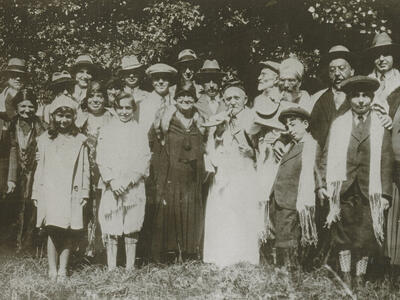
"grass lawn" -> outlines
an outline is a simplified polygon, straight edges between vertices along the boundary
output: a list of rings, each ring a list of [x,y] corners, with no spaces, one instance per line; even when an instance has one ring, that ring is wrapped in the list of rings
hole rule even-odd
[[[346,294],[340,285],[326,269],[317,270],[310,273],[303,273],[295,279],[291,279],[285,269],[280,269],[269,266],[254,266],[244,263],[220,270],[213,265],[195,262],[165,266],[148,265],[127,273],[122,267],[112,272],[107,272],[104,266],[85,266],[72,270],[71,275],[65,283],[52,283],[47,278],[47,262],[45,258],[39,259],[0,253],[0,299],[156,299],[346,299]],[[358,295],[358,299],[400,299],[400,291],[390,291],[388,281],[372,283],[368,282],[366,288]]]

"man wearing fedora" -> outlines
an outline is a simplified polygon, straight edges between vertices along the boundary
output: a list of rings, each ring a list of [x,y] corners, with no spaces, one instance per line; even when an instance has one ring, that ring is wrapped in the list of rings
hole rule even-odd
[[[215,60],[205,60],[203,66],[195,76],[195,80],[203,86],[203,94],[196,103],[196,107],[202,116],[207,120],[212,116],[226,110],[226,106],[222,99],[220,94],[220,90],[222,79],[225,74],[221,70],[218,61],[214,59]]]
[[[29,73],[28,73],[25,60],[18,58],[11,58],[8,63],[5,69],[1,71],[2,75],[6,78],[6,86],[0,94],[0,199],[4,196],[7,190],[7,181],[9,161],[10,142],[9,129],[10,121],[16,114],[16,107],[13,100],[16,95],[24,86],[27,80]]]
[[[178,71],[178,83],[170,87],[170,94],[175,95],[176,90],[179,89],[189,90],[192,85],[195,88],[197,100],[201,96],[202,90],[202,86],[194,82],[194,76],[199,68],[200,61],[197,57],[196,53],[191,49],[183,49],[178,55],[178,60],[176,63],[176,67]]]
[[[99,66],[93,63],[91,56],[87,54],[83,54],[78,56],[71,68],[71,73],[72,77],[76,80],[76,82],[72,96],[75,101],[80,104],[86,96],[87,90],[89,83],[93,78],[100,70]]]
[[[369,77],[377,79],[380,83],[379,87],[375,93],[374,101],[385,108],[385,115],[389,117],[393,120],[391,134],[395,161],[394,166],[394,182],[396,185],[396,190],[393,195],[392,205],[388,212],[387,221],[387,251],[386,255],[390,258],[391,270],[394,271],[400,264],[400,257],[398,249],[400,248],[400,225],[398,222],[400,215],[400,197],[398,193],[400,186],[400,113],[399,104],[400,106],[400,71],[394,67],[395,60],[398,58],[397,54],[400,50],[400,45],[393,42],[388,33],[380,33],[375,35],[371,47],[365,51],[365,58],[374,63],[373,71],[369,75]],[[390,275],[394,275],[395,272],[390,272]]]
[[[144,65],[138,61],[137,56],[133,55],[124,56],[121,60],[121,65],[117,72],[117,76],[120,77],[123,85],[123,91],[130,94],[134,97],[136,104],[140,104],[148,95],[148,93],[140,88],[140,84],[144,74]]]
[[[61,70],[63,71],[58,71],[53,73],[51,77],[51,81],[48,88],[52,91],[53,95],[53,99],[61,95],[72,97],[72,95],[76,81],[71,77],[70,73],[66,70]],[[50,123],[50,108],[52,100],[48,100],[50,102],[39,107],[36,115],[46,124],[49,125]],[[78,103],[75,103],[76,109],[78,109]]]
[[[316,95],[320,95],[315,104],[311,114],[310,127],[312,136],[316,139],[322,149],[324,148],[330,125],[335,118],[341,113],[349,109],[349,103],[345,100],[346,96],[340,89],[340,83],[354,75],[355,71],[352,66],[355,61],[355,56],[349,49],[342,45],[334,45],[322,59],[321,63],[327,65],[330,82],[330,87],[317,93],[312,97],[317,98]]]
[[[356,282],[359,287],[363,284],[370,256],[380,256],[383,252],[385,235],[384,230],[386,210],[389,208],[392,194],[393,153],[389,131],[381,123],[377,111],[371,109],[374,93],[379,88],[379,82],[375,79],[365,76],[355,76],[345,80],[341,84],[341,89],[346,95],[346,100],[351,108],[332,122],[327,143],[320,163],[326,189],[322,189],[320,194],[327,198],[329,205],[329,212],[326,223],[332,230],[333,243],[339,254],[340,267],[345,281],[351,288],[351,268],[355,265]],[[352,260],[357,262],[352,264]]]

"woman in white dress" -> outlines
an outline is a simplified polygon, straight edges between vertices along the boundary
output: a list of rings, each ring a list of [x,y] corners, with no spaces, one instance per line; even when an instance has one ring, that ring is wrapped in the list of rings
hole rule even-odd
[[[134,268],[138,235],[143,223],[146,198],[145,193],[144,180],[148,173],[150,153],[146,137],[133,117],[136,106],[132,94],[121,93],[115,100],[115,110],[118,117],[112,120],[104,127],[100,131],[98,139],[96,160],[99,168],[101,177],[100,186],[102,193],[99,210],[99,221],[104,240],[107,247],[107,261],[110,271],[116,267],[117,255],[117,246],[118,236],[124,236],[126,255],[126,269]]]
[[[254,264],[259,264],[259,235],[262,229],[263,217],[260,202],[263,200],[255,167],[255,153],[250,141],[250,133],[246,128],[250,128],[253,118],[252,111],[244,107],[247,100],[244,90],[238,87],[228,87],[224,93],[224,99],[228,105],[229,113],[225,114],[225,119],[219,126],[211,128],[207,149],[209,162],[216,172],[207,200],[205,222],[204,251],[204,262],[213,263],[221,267],[232,265],[242,261]],[[217,115],[217,119],[221,116]]]

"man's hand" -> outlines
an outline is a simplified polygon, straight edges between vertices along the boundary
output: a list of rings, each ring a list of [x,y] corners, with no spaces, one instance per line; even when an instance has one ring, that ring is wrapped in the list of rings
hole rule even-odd
[[[387,129],[390,130],[392,129],[392,120],[389,115],[385,114],[384,115],[380,114],[378,114],[378,117],[382,126]]]
[[[381,200],[381,205],[384,210],[387,210],[389,207],[389,201],[386,199],[382,197]]]
[[[110,184],[112,190],[116,196],[121,196],[125,191],[125,187],[121,181],[116,179],[115,179],[111,181]]]
[[[277,140],[273,146],[273,150],[275,157],[275,159],[278,163],[281,160],[286,151],[286,147],[285,146],[282,142],[278,140],[278,142]]]
[[[38,200],[36,199],[32,199],[34,206],[37,207],[38,205]]]
[[[317,196],[320,201],[320,205],[323,206],[325,200],[329,198],[329,196],[327,192],[326,188],[319,188],[317,192]]]
[[[10,181],[8,181],[7,186],[8,184],[7,194],[13,193],[15,191],[16,185],[14,182]]]
[[[81,207],[85,206],[87,204],[88,200],[87,198],[82,198],[80,203]]]

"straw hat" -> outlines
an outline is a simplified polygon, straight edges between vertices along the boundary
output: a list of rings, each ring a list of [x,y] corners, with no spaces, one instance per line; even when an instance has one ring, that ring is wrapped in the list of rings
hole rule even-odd
[[[326,55],[322,57],[321,62],[322,65],[328,65],[332,60],[341,58],[346,60],[350,65],[354,65],[356,58],[355,54],[351,52],[348,48],[342,45],[336,45],[332,47],[331,47]]]
[[[391,37],[385,32],[381,33],[376,34],[372,42],[372,46],[369,48],[365,50],[365,52],[366,56],[371,57],[375,57],[380,54],[385,52],[389,52],[392,55],[398,54],[400,50],[400,44],[394,43],[393,42]]]
[[[136,55],[130,55],[128,56],[124,56],[121,60],[120,68],[119,68],[117,72],[117,76],[122,76],[123,74],[127,74],[136,72],[141,71],[144,66],[142,63],[140,63]]]
[[[29,73],[28,73],[25,60],[18,58],[11,58],[8,62],[8,63],[5,69],[1,71],[1,73],[6,74],[12,73],[16,73],[22,75],[29,75]]]
[[[76,74],[79,69],[83,68],[87,68],[89,71],[90,72],[94,74],[99,72],[101,68],[98,65],[94,64],[92,59],[90,55],[86,54],[81,54],[83,55],[79,55],[70,69],[71,70],[71,74]]]

